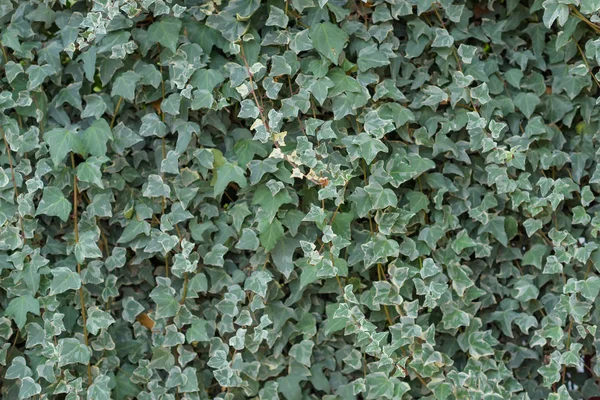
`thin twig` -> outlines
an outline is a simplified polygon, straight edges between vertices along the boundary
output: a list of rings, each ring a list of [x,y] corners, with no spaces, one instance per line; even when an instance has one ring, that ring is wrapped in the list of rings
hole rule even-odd
[[[13,185],[15,201],[18,201],[19,194],[13,162],[10,148],[6,139],[5,132],[0,124],[0,133],[2,134],[2,138],[4,142],[11,172],[11,176]],[[20,227],[23,244],[25,244],[26,240],[23,219],[20,213],[18,211],[17,213],[19,220]]]
[[[71,165],[74,173],[73,180],[73,210],[74,232],[75,244],[79,243],[78,218],[78,193],[77,176],[75,173],[75,162],[74,153],[71,151]],[[79,294],[81,306],[81,311],[83,323],[84,344],[89,348],[89,341],[87,327],[87,318],[84,299],[84,287],[82,283],[79,289]],[[87,367],[88,383],[90,386],[94,380],[92,380],[91,365],[89,361],[88,361]],[[80,276],[81,274],[81,265],[78,261],[77,266],[77,271]]]
[[[110,124],[110,129],[112,129],[116,120],[117,114],[119,110],[120,106],[122,102],[123,98],[121,95],[120,97],[115,108],[113,117]]]
[[[584,63],[588,69],[589,72],[598,87],[600,88],[600,83],[594,74],[587,60],[584,52],[575,38],[572,39],[575,43],[582,57]]]
[[[251,92],[255,102],[255,104],[259,111],[260,117],[263,123],[266,130],[270,135],[270,129],[267,118],[264,113],[264,109],[259,101],[254,88],[254,82],[253,75],[251,71],[245,54],[243,45],[239,45],[241,50],[240,55],[246,67],[249,79]],[[304,177],[312,182],[317,185],[322,186],[324,181],[317,180],[305,174],[303,174]],[[295,162],[288,156],[282,153],[284,159],[294,168],[299,169]],[[275,140],[273,140],[273,144],[277,149],[281,150],[279,143]]]

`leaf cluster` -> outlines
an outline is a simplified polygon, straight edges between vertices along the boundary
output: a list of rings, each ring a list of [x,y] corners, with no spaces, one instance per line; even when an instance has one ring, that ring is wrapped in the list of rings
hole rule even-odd
[[[222,399],[299,400],[410,399],[593,399],[600,395],[597,324],[600,287],[600,107],[600,2],[594,0],[425,1],[421,0],[146,0],[80,1],[0,0],[0,396],[4,399]]]

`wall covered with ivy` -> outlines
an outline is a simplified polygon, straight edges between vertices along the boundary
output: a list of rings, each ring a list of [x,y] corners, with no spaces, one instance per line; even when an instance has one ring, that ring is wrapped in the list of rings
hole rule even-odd
[[[176,400],[182,399],[337,400],[383,399],[556,400],[599,398],[600,365],[597,359],[600,279],[600,204],[600,110],[598,106],[600,47],[600,0],[439,0],[202,0],[0,0],[0,395],[3,399]]]

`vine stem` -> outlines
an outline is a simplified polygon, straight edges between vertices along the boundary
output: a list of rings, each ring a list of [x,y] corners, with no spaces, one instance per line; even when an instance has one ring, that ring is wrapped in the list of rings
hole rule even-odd
[[[0,124],[0,131],[2,135],[2,138],[5,144],[6,151],[9,162],[11,172],[11,176],[13,185],[15,201],[17,201],[19,194],[14,168],[11,152],[10,148],[6,139],[5,132]],[[23,244],[25,244],[26,240],[23,219],[20,213],[17,212],[19,220],[20,227]]]
[[[6,49],[2,43],[1,41],[0,44],[0,48],[1,48],[4,60],[4,63],[7,63],[8,61],[8,55]]]
[[[184,275],[184,280],[182,297],[180,301],[181,306],[182,305],[185,303],[187,295],[188,289],[188,283],[189,281],[188,276],[188,272],[185,272]]]
[[[115,108],[113,117],[110,124],[110,129],[112,129],[116,120],[117,115],[121,105],[123,98],[121,95],[120,97]]]
[[[260,116],[266,130],[270,135],[270,130],[269,126],[268,121],[264,113],[264,110],[259,101],[254,88],[254,82],[253,75],[250,69],[244,50],[242,43],[240,46],[240,55],[246,67],[250,83],[251,93],[254,99],[256,107],[258,108]],[[304,177],[315,184],[320,186],[324,186],[323,181],[315,179],[305,174],[303,174]],[[296,163],[290,158],[286,155],[282,153],[285,160],[294,168],[299,169]],[[277,149],[282,150],[277,140],[273,140],[273,144]]]
[[[583,50],[575,38],[573,36],[573,41],[574,41],[581,55],[582,59],[584,63],[588,69],[590,74],[598,87],[600,88],[600,83],[594,74],[586,58],[586,56]]]
[[[73,209],[74,231],[75,243],[79,243],[78,218],[78,193],[77,176],[75,172],[75,162],[74,153],[71,151],[71,165],[74,173],[73,182]],[[89,340],[87,328],[87,317],[84,299],[84,288],[83,283],[79,289],[79,294],[81,306],[81,312],[83,323],[84,344],[89,348]],[[92,378],[91,365],[88,360],[87,368],[88,384],[91,385],[93,381]],[[78,261],[77,266],[77,271],[80,276],[81,274],[81,265]]]
[[[163,74],[163,70],[162,63],[159,62],[159,66],[161,77],[161,97],[162,95],[160,113],[161,117],[161,121],[164,122],[164,113],[162,110],[162,103],[165,99],[165,86]],[[166,144],[165,139],[166,138],[162,137],[161,143],[162,157],[163,161],[166,157]],[[169,269],[168,252],[165,256],[165,275],[168,279],[169,275]],[[162,199],[162,210],[161,215],[164,215],[166,208],[166,198],[163,194]],[[164,171],[161,175],[164,182],[165,176]],[[159,53],[161,50],[160,44],[158,45]]]
[[[386,280],[386,273],[381,263],[378,263],[377,266],[378,279],[381,281]],[[376,231],[376,226],[375,228],[373,222],[370,211],[367,216],[368,216],[370,232],[371,236],[374,236]],[[393,326],[393,321],[389,312],[387,305],[383,304],[384,314],[385,312],[387,323],[388,321],[389,326]],[[365,185],[368,185],[367,169],[367,165],[364,159],[362,161],[363,178]]]
[[[571,12],[574,16],[582,21],[592,28],[596,33],[600,33],[600,26],[599,26],[592,22],[586,17],[575,7],[571,4],[569,4],[569,9],[570,7]]]
[[[461,62],[457,52],[454,44],[452,44],[451,47],[452,52],[456,60],[458,69],[462,73],[463,71],[462,62]],[[437,8],[438,7],[434,5],[432,8],[438,20],[444,29],[447,30],[446,26]],[[471,96],[470,90],[466,89],[467,94],[472,107],[476,113],[480,114]]]

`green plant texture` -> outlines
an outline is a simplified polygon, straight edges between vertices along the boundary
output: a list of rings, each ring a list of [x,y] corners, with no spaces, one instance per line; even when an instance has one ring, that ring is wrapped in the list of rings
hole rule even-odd
[[[600,0],[367,0],[0,0],[0,395],[1,399],[284,400],[436,399],[441,400],[587,400],[600,398],[599,358],[600,228]]]

